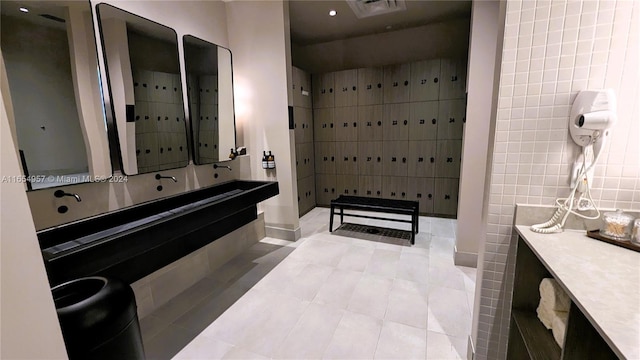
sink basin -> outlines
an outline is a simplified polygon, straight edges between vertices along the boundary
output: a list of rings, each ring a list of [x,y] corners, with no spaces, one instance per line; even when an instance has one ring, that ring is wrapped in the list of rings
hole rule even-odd
[[[84,276],[111,276],[132,282],[242,226],[257,218],[256,204],[278,194],[278,182],[242,181],[236,180],[144,203],[50,228],[37,232],[50,281],[52,285]]]

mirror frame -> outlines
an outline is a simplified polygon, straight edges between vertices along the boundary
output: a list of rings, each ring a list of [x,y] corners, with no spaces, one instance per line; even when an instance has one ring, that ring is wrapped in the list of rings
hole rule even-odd
[[[180,112],[183,121],[186,152],[186,159],[184,159],[184,165],[180,166],[155,170],[140,172],[139,167],[136,160],[136,173],[128,173],[125,169],[124,158],[127,154],[123,154],[120,138],[120,129],[117,123],[120,121],[116,115],[116,106],[113,95],[113,88],[109,71],[109,62],[107,58],[107,47],[105,41],[105,33],[102,20],[100,16],[100,7],[108,7],[134,17],[145,20],[147,22],[170,30],[175,36],[176,58],[178,65],[178,75],[180,78],[180,85],[181,95],[184,91],[180,59],[179,39],[177,31],[173,28],[132,12],[123,9],[108,3],[101,2],[95,5],[96,13],[95,20],[97,24],[99,31],[102,58],[105,71],[104,77],[107,85],[103,90],[107,94],[104,98],[105,108],[108,106],[111,111],[106,111],[107,123],[109,131],[109,141],[113,145],[111,151],[111,158],[115,169],[126,175],[131,176],[146,174],[168,170],[184,168],[188,166],[191,159],[190,130],[187,117],[187,113],[185,111],[184,96],[181,97],[181,107]],[[129,113],[128,106],[125,101],[125,114]],[[126,125],[128,116],[121,122]]]
[[[89,87],[95,98],[91,102],[78,100],[78,87],[80,83],[75,72],[74,60],[79,57],[74,55],[74,49],[69,49],[71,71],[70,75],[75,97],[74,106],[79,115],[78,124],[82,137],[82,141],[87,157],[88,172],[84,174],[72,174],[46,175],[29,174],[26,159],[20,145],[16,130],[16,119],[13,110],[9,121],[13,124],[11,131],[14,139],[22,173],[20,181],[25,183],[26,192],[50,189],[82,184],[104,182],[114,177],[114,167],[110,155],[112,151],[112,145],[110,138],[107,111],[108,104],[104,96],[105,83],[101,66],[101,55],[95,24],[95,14],[91,0],[85,0],[86,9],[79,9],[83,14],[87,13],[80,25],[84,27],[79,41],[85,40],[89,57],[84,63],[88,66],[90,73],[95,72],[88,80],[94,86]],[[9,80],[7,75],[4,55],[0,55],[2,64],[2,86],[10,90]],[[54,176],[59,181],[49,185],[33,188],[33,181],[39,182]],[[49,1],[48,5],[64,8],[68,11],[70,7],[66,1]],[[71,19],[65,18],[69,23],[65,24],[65,31],[67,38],[74,34],[69,34]],[[12,93],[8,90],[5,99],[11,102],[8,106],[13,107]],[[92,118],[85,116],[88,110],[99,116]],[[94,136],[101,136],[97,142]],[[94,105],[87,108],[88,103]],[[96,61],[92,64],[90,58]],[[95,57],[91,56],[91,49]],[[94,156],[90,154],[99,154]]]
[[[224,47],[190,34],[186,34],[182,36],[185,71],[187,90],[188,113],[190,125],[190,139],[193,147],[192,150],[194,164],[199,165],[205,165],[233,160],[221,154],[226,154],[226,150],[220,145],[220,131],[219,133],[221,119],[220,116],[220,101],[218,101],[218,139],[216,139],[218,146],[218,159],[211,162],[200,162],[199,157],[198,140],[194,125],[194,121],[199,120],[193,118],[192,100],[190,96],[189,89],[191,85],[189,81],[189,71],[187,55],[187,37],[192,38],[199,42],[209,44],[207,45],[215,46],[218,52],[222,49],[227,51],[229,55],[230,87],[230,98],[231,118],[233,133],[233,149],[237,149],[237,136],[236,125],[235,102],[233,66],[233,52],[228,48]],[[220,75],[220,62],[218,57],[216,73]],[[218,88],[218,100],[220,96],[219,86]]]

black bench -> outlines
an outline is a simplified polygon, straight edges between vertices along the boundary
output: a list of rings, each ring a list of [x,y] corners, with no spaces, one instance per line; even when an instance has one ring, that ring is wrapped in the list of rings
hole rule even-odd
[[[348,196],[340,195],[338,198],[331,201],[330,214],[330,231],[332,233],[334,212],[335,208],[339,207],[340,222],[342,225],[344,215],[348,216],[372,219],[392,221],[408,223],[412,223],[411,244],[415,244],[415,236],[419,231],[418,222],[419,224],[419,203],[416,201],[398,200],[352,196]],[[386,213],[391,213],[411,216],[411,220],[387,218],[363,215],[343,212],[345,209],[350,210],[357,210]]]

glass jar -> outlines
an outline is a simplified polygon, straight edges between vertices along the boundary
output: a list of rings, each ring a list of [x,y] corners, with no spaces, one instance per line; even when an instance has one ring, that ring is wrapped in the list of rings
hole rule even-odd
[[[630,215],[626,214],[621,210],[619,209],[614,212],[607,212],[603,214],[604,228],[600,230],[600,234],[606,237],[617,240],[628,240],[630,237],[632,225],[634,218]]]
[[[640,246],[640,218],[635,220],[634,221],[634,222],[631,235],[631,242],[635,244]]]

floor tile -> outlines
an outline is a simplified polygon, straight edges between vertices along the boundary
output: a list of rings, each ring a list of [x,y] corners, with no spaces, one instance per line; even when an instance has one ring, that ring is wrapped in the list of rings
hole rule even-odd
[[[393,280],[369,274],[364,274],[358,283],[349,302],[348,310],[381,319],[384,317]]]
[[[429,359],[454,360],[458,359],[462,360],[466,360],[467,338],[463,337],[456,337],[430,331],[427,331],[427,347],[426,358]]]
[[[429,308],[427,329],[444,334],[460,337],[464,337],[469,335],[471,330],[471,323],[470,312],[468,306],[467,292],[443,287],[434,287],[429,290],[428,308]]]
[[[348,250],[349,245],[323,240],[319,235],[315,235],[301,245],[290,255],[292,258],[311,263],[332,266],[336,266],[341,259],[343,254]]]
[[[458,290],[466,290],[465,285],[464,278],[464,274],[461,270],[456,267],[434,264],[429,266],[428,274],[429,278],[429,284],[433,286],[438,286],[447,287]]]
[[[389,297],[386,311],[384,319],[418,328],[426,329],[428,317],[428,286],[425,284],[396,279],[393,283]]]
[[[454,228],[454,224],[451,219],[435,218],[431,218],[431,234],[435,236],[445,237],[449,237],[451,238],[455,237]]]
[[[284,290],[283,293],[303,300],[310,301],[314,299],[319,290],[324,285],[325,281],[331,274],[335,268],[328,266],[316,264],[307,264],[296,277],[291,279],[288,285]]]
[[[426,354],[426,347],[427,337],[426,330],[389,321],[384,321],[382,327],[380,337],[375,354],[375,359],[424,359]]]
[[[376,248],[374,251],[370,261],[365,270],[365,273],[389,278],[391,279],[395,278],[398,268],[398,262],[400,258],[401,252],[397,251]]]
[[[429,263],[429,257],[425,255],[419,255],[421,254],[403,252],[400,256],[398,263],[396,278],[423,283],[428,283]]]
[[[337,266],[338,268],[343,269],[363,272],[365,270],[370,261],[372,257],[374,252],[374,248],[360,246],[356,245],[350,245],[348,249],[342,257],[340,261]]]
[[[311,303],[306,309],[304,313],[275,353],[275,358],[286,359],[313,359],[321,358],[325,350],[332,338],[343,315],[344,311],[331,306],[313,303]]]
[[[369,316],[349,312],[345,312],[322,358],[331,359],[370,359],[374,356],[382,325],[382,320],[376,319]]]
[[[268,357],[262,356],[247,350],[240,347],[234,347],[224,355],[222,359],[235,359],[240,360],[257,359],[255,360],[264,359],[268,359]]]
[[[196,337],[197,333],[191,331],[174,325],[169,325],[151,339],[143,342],[146,358],[155,360],[170,359],[184,348]]]
[[[233,346],[222,341],[201,336],[197,337],[178,353],[173,359],[178,360],[212,359],[222,359],[233,347]]]
[[[335,269],[324,282],[318,291],[313,301],[314,302],[322,304],[329,304],[342,309],[346,309],[354,291],[362,276],[362,272],[342,269]]]

